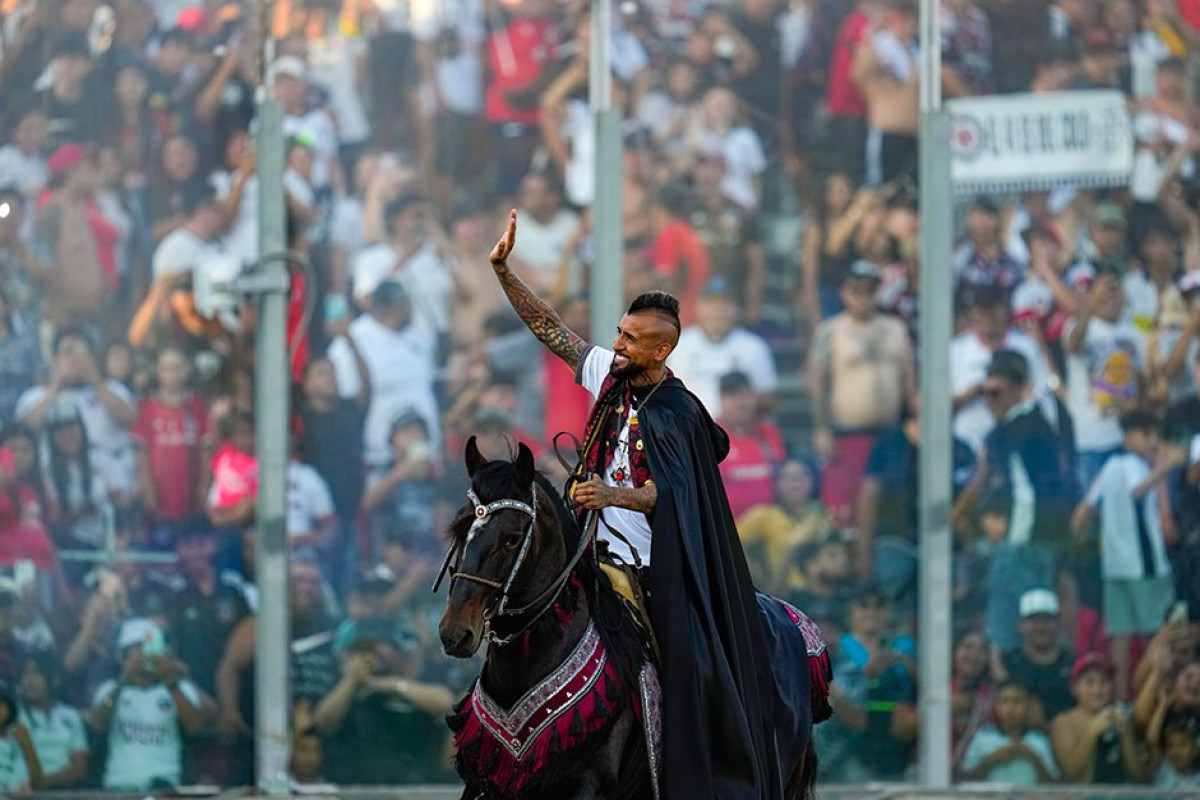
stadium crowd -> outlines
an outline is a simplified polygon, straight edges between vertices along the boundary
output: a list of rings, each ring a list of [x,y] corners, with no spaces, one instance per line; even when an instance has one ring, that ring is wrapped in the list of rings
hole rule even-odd
[[[294,409],[286,523],[291,545],[293,777],[300,783],[392,784],[450,779],[444,718],[479,667],[443,658],[435,631],[441,602],[429,592],[446,522],[464,500],[463,442],[475,434],[490,457],[508,457],[514,439],[534,444],[546,473],[563,478],[548,442],[558,430],[582,431],[590,398],[509,312],[486,258],[510,206],[521,213],[513,267],[578,331],[587,332],[595,142],[587,98],[589,9],[577,0],[276,0],[267,18],[238,0],[5,0],[0,15],[0,792],[79,787],[131,790],[251,782],[255,613],[254,308],[211,314],[198,304],[193,281],[222,257],[259,258],[254,96],[264,82],[285,107],[287,240],[314,268],[295,272],[289,307]],[[943,0],[942,79],[950,97],[1113,88],[1126,94],[1137,148],[1128,186],[977,196],[959,210],[954,272],[955,335],[947,384],[954,405],[954,766],[963,781],[1200,784],[1200,1],[1176,0]],[[624,291],[665,288],[681,297],[684,332],[669,364],[729,432],[733,446],[721,469],[758,586],[793,601],[821,624],[835,657],[834,721],[817,728],[824,781],[910,778],[916,740],[918,367],[917,32],[913,0],[623,0],[612,37],[615,106],[621,110]],[[272,63],[258,61],[265,33],[277,41]]]

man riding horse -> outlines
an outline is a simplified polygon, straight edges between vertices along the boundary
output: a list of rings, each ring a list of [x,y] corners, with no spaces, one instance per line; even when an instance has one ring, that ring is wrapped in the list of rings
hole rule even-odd
[[[628,577],[633,598],[648,618],[663,689],[663,756],[661,787],[668,800],[714,797],[724,800],[779,800],[790,777],[782,773],[806,745],[774,722],[785,717],[809,719],[809,709],[791,709],[796,695],[783,690],[789,675],[773,675],[766,630],[717,466],[729,450],[729,438],[665,364],[680,336],[679,301],[665,292],[646,292],[635,299],[619,324],[611,350],[588,343],[564,324],[554,310],[532,292],[506,264],[516,239],[516,211],[491,254],[492,267],[513,308],[535,336],[574,370],[578,381],[596,398],[581,448],[582,464],[569,495],[583,510],[601,514],[596,538],[615,585]],[[815,717],[829,712],[812,708]]]

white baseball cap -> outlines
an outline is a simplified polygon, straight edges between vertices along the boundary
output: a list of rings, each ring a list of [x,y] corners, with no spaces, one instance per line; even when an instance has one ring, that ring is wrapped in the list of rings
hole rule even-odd
[[[1060,611],[1059,600],[1053,591],[1044,588],[1030,589],[1022,594],[1019,601],[1019,618],[1023,619],[1028,617],[1040,615],[1058,615]]]

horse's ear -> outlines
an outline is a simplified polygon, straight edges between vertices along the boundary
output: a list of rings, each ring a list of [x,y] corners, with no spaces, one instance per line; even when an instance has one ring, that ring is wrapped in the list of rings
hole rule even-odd
[[[488,462],[478,448],[476,436],[472,435],[467,441],[465,449],[465,462],[469,477],[473,478],[477,471]]]
[[[533,454],[531,450],[523,441],[519,446],[518,456],[515,462],[518,482],[522,486],[532,483],[535,473],[535,464]]]

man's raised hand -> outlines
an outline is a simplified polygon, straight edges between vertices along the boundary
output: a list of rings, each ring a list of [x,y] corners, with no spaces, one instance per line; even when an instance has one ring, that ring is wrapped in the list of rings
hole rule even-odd
[[[510,211],[510,217],[506,230],[493,249],[490,255],[490,260],[493,265],[504,264],[512,251],[515,244],[516,236],[517,213],[515,209]]]

